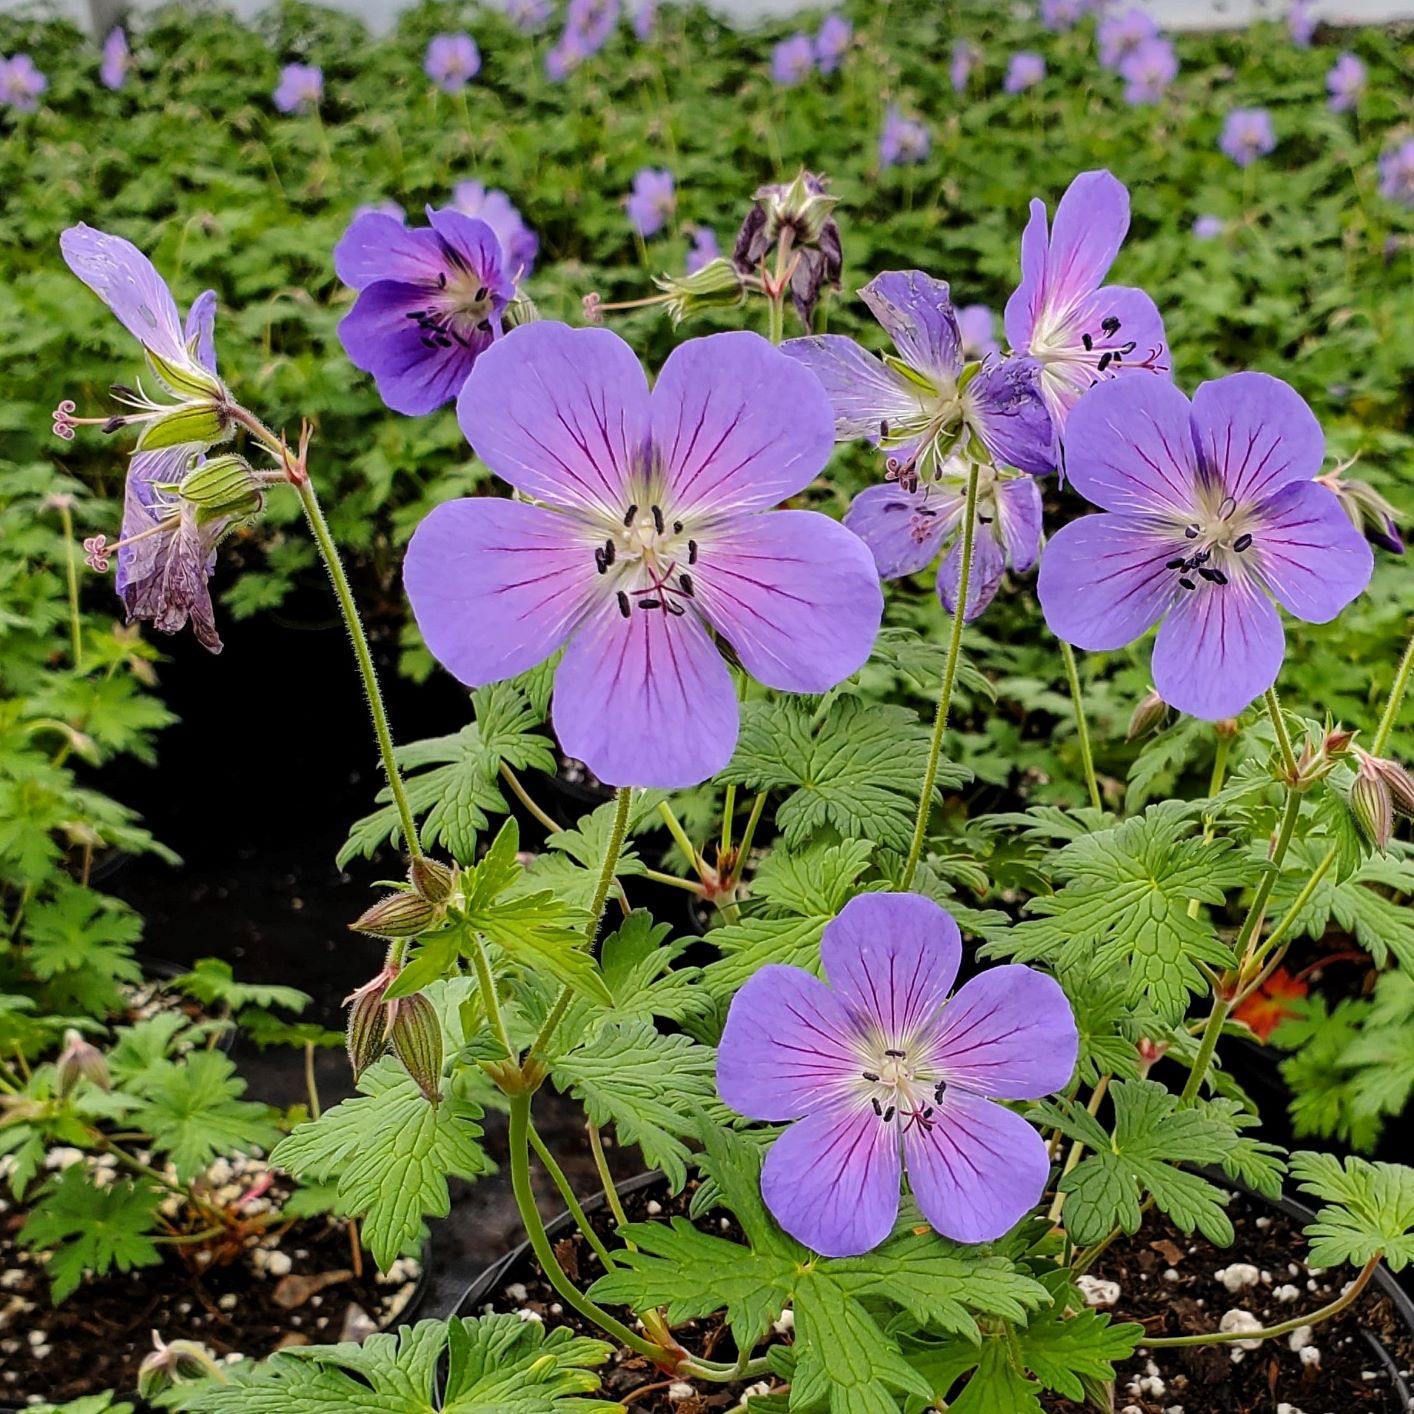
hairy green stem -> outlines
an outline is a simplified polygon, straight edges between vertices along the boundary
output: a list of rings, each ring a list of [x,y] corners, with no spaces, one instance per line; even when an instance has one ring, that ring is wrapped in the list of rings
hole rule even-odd
[[[1090,739],[1075,655],[1072,646],[1064,640],[1058,640],[1066,670],[1070,690],[1073,702],[1084,772],[1092,806],[1097,810],[1103,810],[1103,803],[1096,776]]]
[[[956,675],[971,578],[975,530],[975,517],[980,467],[974,462],[970,469],[962,527],[962,550],[957,603],[933,729],[929,756],[919,800],[914,831],[900,886],[905,891],[910,888],[920,859],[931,813],[943,739],[947,725]]]
[[[1414,666],[1414,635],[1411,635],[1398,669],[1385,710],[1372,743],[1372,755],[1381,755],[1387,746],[1401,708]]]
[[[1264,695],[1264,702],[1273,726],[1276,739],[1283,761],[1283,765],[1289,780],[1294,779],[1297,772],[1297,763],[1292,743],[1285,722],[1275,687],[1270,687]]]
[[[69,608],[73,666],[81,670],[83,663],[82,640],[82,625],[79,595],[79,585],[72,513],[68,500],[56,498],[63,528],[65,543],[67,587]]]
[[[388,784],[396,805],[406,847],[415,860],[422,854],[417,827],[395,757],[394,747],[375,667],[355,602],[336,547],[310,479],[305,475],[294,483],[304,511],[331,580],[346,626],[351,638]]]
[[[1218,1331],[1178,1337],[1145,1337],[1142,1343],[1146,1348],[1176,1348],[1248,1340],[1263,1340],[1281,1337],[1306,1326],[1314,1326],[1339,1314],[1355,1302],[1375,1275],[1382,1257],[1379,1253],[1366,1263],[1356,1278],[1340,1296],[1315,1312],[1294,1317],[1275,1326],[1251,1330]]]
[[[612,1256],[590,1223],[588,1217],[562,1169],[531,1122],[528,1133],[530,1144],[551,1178],[584,1237],[599,1259],[605,1271],[613,1270],[616,1264]]]
[[[467,929],[467,937],[471,944],[471,956],[488,1022],[512,1066],[518,1065],[520,1059],[518,1051],[513,1042],[503,1015],[489,959],[481,939],[474,930]]]
[[[657,811],[675,842],[688,860],[691,867],[702,873],[704,865],[700,855],[691,841],[681,823],[667,801],[660,801],[657,807]]]
[[[628,1225],[628,1220],[608,1164],[600,1128],[592,1121],[586,1121],[586,1129],[593,1158],[606,1202],[618,1225],[622,1229]],[[636,1250],[633,1243],[625,1239],[626,1245],[632,1250]]]

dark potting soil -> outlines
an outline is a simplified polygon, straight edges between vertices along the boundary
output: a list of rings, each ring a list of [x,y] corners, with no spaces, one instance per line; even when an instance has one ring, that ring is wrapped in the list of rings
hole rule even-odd
[[[248,1245],[166,1247],[160,1265],[88,1281],[56,1308],[51,1301],[44,1266],[15,1240],[26,1213],[17,1207],[0,1212],[0,1407],[20,1405],[37,1396],[56,1403],[109,1389],[130,1393],[136,1386],[140,1362],[153,1351],[154,1331],[167,1343],[179,1338],[201,1343],[219,1360],[237,1353],[259,1358],[291,1344],[321,1344],[359,1338],[398,1319],[418,1294],[420,1264],[404,1259],[380,1276],[371,1257],[361,1253],[362,1274],[355,1275],[348,1224],[318,1217],[271,1230],[280,1235],[265,1246],[252,1237]]]
[[[1406,1377],[1414,1362],[1414,1338],[1390,1299],[1371,1284],[1352,1307],[1335,1318],[1245,1351],[1233,1344],[1139,1351],[1117,1371],[1116,1409],[1131,1414],[1311,1414],[1406,1414],[1390,1373],[1361,1332],[1374,1333]],[[1228,1208],[1237,1238],[1228,1250],[1180,1232],[1160,1215],[1150,1214],[1136,1237],[1105,1252],[1089,1275],[1119,1287],[1116,1301],[1105,1308],[1116,1320],[1139,1321],[1151,1335],[1170,1337],[1215,1331],[1228,1311],[1243,1311],[1268,1327],[1326,1306],[1355,1275],[1353,1268],[1311,1269],[1304,1260],[1307,1244],[1298,1221],[1259,1200],[1236,1193]],[[1055,1396],[1042,1401],[1051,1414],[1083,1414],[1083,1407]],[[1102,1288],[1091,1297],[1114,1294]]]

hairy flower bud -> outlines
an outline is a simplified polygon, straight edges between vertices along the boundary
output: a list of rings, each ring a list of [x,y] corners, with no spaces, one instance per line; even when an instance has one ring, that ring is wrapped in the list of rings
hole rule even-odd
[[[387,1007],[383,998],[396,973],[387,968],[344,1000],[350,1007],[347,1020],[346,1047],[355,1083],[367,1069],[384,1055],[388,1044]]]
[[[670,297],[664,306],[675,328],[687,318],[707,310],[738,306],[745,301],[747,292],[741,274],[731,261],[718,256],[690,275],[678,276],[665,274],[654,276],[654,284]]]
[[[436,860],[420,855],[412,863],[409,872],[409,879],[415,891],[423,898],[434,904],[443,904],[450,898],[456,879],[456,871]]]
[[[1344,756],[1348,751],[1357,733],[1352,729],[1347,729],[1340,727],[1335,727],[1328,731],[1322,746],[1322,754],[1329,758],[1338,758]]]
[[[137,1380],[137,1392],[142,1400],[150,1401],[173,1385],[198,1380],[220,1374],[220,1368],[216,1359],[207,1347],[198,1342],[181,1339],[166,1344],[157,1332],[152,1331],[154,1349],[140,1364]]]
[[[1414,776],[1401,764],[1390,759],[1371,756],[1360,753],[1361,767],[1380,777],[1388,790],[1395,810],[1409,816],[1414,816]]]
[[[415,937],[433,928],[439,919],[439,909],[419,892],[409,890],[387,896],[371,907],[349,926],[351,930],[384,938],[408,938]]]
[[[513,328],[539,321],[542,317],[535,302],[518,288],[516,293],[506,306],[502,316],[504,328],[508,331]]]
[[[1361,831],[1372,844],[1383,853],[1387,848],[1393,832],[1393,803],[1389,787],[1376,771],[1368,769],[1363,761],[1351,788],[1349,801],[1352,812]]]
[[[240,456],[229,454],[211,458],[201,465],[196,467],[173,488],[176,494],[208,515],[249,516],[259,512],[263,500],[260,483],[250,465]]]
[[[443,1056],[443,1040],[440,1022],[435,1009],[424,995],[416,993],[410,996],[399,998],[389,1004],[390,1014],[389,1037],[394,1053],[427,1099],[435,1105],[440,1099],[440,1085]]]
[[[1131,716],[1126,736],[1126,740],[1131,742],[1161,727],[1167,716],[1167,706],[1156,690],[1151,688],[1136,706]]]
[[[75,1029],[69,1027],[64,1034],[64,1048],[55,1065],[57,1092],[60,1098],[68,1098],[80,1081],[85,1079],[105,1091],[111,1090],[111,1079],[105,1057]]]

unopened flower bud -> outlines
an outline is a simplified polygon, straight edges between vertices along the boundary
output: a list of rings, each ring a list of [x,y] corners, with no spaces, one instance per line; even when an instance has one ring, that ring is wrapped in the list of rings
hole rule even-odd
[[[388,1045],[387,1008],[383,998],[396,973],[386,969],[345,999],[345,1005],[351,1004],[347,1019],[346,1046],[354,1080],[358,1081],[366,1070],[384,1055]]]
[[[177,495],[210,515],[250,516],[259,511],[263,500],[260,484],[252,468],[241,456],[229,454],[211,458],[195,468],[174,488]]]
[[[67,1098],[82,1080],[87,1080],[104,1091],[111,1091],[111,1079],[105,1057],[95,1046],[85,1040],[77,1030],[70,1028],[64,1032],[64,1048],[55,1065],[57,1092],[60,1098]]]
[[[390,1013],[389,1037],[394,1053],[427,1099],[435,1105],[439,1100],[443,1047],[441,1024],[432,1003],[420,993],[397,999],[388,1005]]]
[[[1151,688],[1135,707],[1128,726],[1126,740],[1131,742],[1162,726],[1167,714],[1167,706],[1156,690]]]
[[[1361,753],[1361,766],[1379,777],[1388,789],[1395,810],[1405,815],[1414,816],[1414,776],[1401,764],[1390,759],[1371,756]]]
[[[412,938],[431,930],[439,920],[439,910],[422,894],[412,889],[387,896],[371,907],[349,926],[351,930],[384,938]]]
[[[1338,758],[1346,754],[1356,734],[1356,730],[1339,727],[1333,727],[1327,734],[1322,745],[1322,754],[1329,758]]]
[[[1361,831],[1374,846],[1383,853],[1387,848],[1393,832],[1393,804],[1389,787],[1376,771],[1368,769],[1363,761],[1351,788],[1349,801],[1352,812]]]
[[[455,885],[456,875],[455,870],[436,860],[421,855],[413,860],[409,873],[409,878],[415,891],[425,899],[435,904],[445,903],[450,897]]]
[[[1354,526],[1377,545],[1393,554],[1404,554],[1404,546],[1394,505],[1367,483],[1332,473],[1320,479],[1334,494]]]
[[[219,1374],[220,1367],[215,1357],[203,1344],[183,1338],[166,1344],[155,1330],[153,1334],[154,1349],[140,1364],[137,1379],[137,1392],[143,1401],[150,1401],[174,1384],[197,1380]]]
[[[738,306],[745,301],[747,293],[740,271],[728,260],[718,256],[690,275],[678,276],[665,274],[654,276],[654,284],[670,297],[664,305],[675,328],[684,320],[707,310]]]
[[[526,324],[540,321],[542,317],[535,302],[519,288],[502,313],[503,326],[507,330]]]

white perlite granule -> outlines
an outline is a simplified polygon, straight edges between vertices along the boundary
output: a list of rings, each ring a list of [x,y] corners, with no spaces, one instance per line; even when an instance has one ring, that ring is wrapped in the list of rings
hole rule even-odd
[[[1077,1278],[1077,1284],[1084,1295],[1087,1306],[1094,1308],[1106,1308],[1114,1306],[1118,1301],[1121,1294],[1121,1287],[1117,1282],[1097,1278],[1083,1274]]]
[[[1213,1276],[1233,1295],[1257,1285],[1261,1278],[1261,1273],[1256,1266],[1246,1263],[1235,1263],[1227,1267],[1216,1271]]]
[[[1257,1317],[1244,1310],[1234,1308],[1224,1313],[1220,1321],[1220,1332],[1229,1333],[1260,1330],[1263,1324]],[[1260,1340],[1239,1340],[1231,1343],[1239,1350],[1255,1350],[1262,1344]]]

